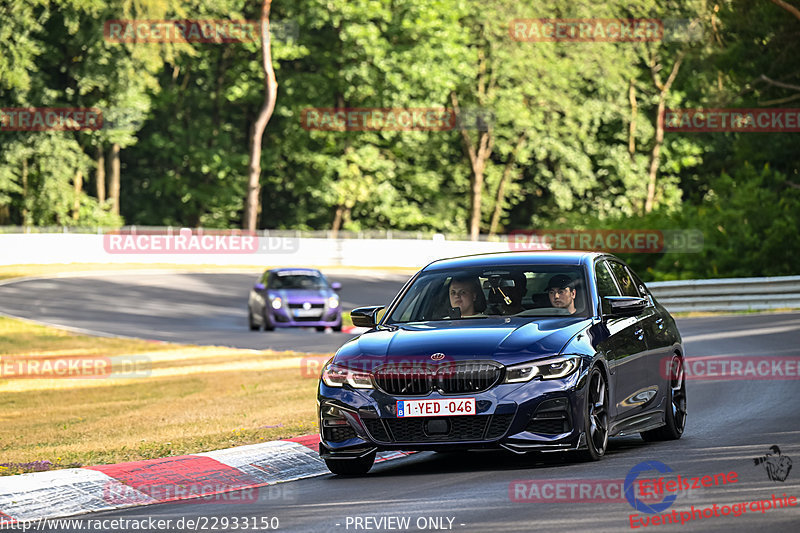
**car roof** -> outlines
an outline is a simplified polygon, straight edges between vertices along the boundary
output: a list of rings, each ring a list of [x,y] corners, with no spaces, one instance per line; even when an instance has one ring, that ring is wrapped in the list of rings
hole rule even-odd
[[[456,268],[525,265],[566,265],[577,266],[590,261],[596,257],[608,256],[608,254],[597,252],[559,250],[554,251],[501,252],[477,254],[437,260],[426,266],[423,270],[428,271],[442,270]]]
[[[318,269],[303,267],[281,267],[279,268],[273,268],[268,270],[268,272],[275,273],[279,272],[294,271],[299,272],[297,273],[313,272],[320,275],[320,271]]]

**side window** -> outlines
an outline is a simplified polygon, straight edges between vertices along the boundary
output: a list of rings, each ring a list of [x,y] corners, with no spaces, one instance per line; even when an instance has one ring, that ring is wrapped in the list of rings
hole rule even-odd
[[[595,267],[595,272],[597,283],[598,295],[602,303],[602,312],[607,314],[610,310],[608,304],[602,299],[607,296],[621,296],[611,274],[608,269],[606,261],[599,261]]]
[[[632,275],[634,282],[636,286],[639,290],[639,292],[642,297],[646,297],[650,296],[650,292],[645,285],[641,280],[637,274],[629,267],[627,267],[628,272]]]
[[[622,296],[640,297],[640,295],[634,281],[624,265],[623,264],[611,261],[609,264],[622,292]]]

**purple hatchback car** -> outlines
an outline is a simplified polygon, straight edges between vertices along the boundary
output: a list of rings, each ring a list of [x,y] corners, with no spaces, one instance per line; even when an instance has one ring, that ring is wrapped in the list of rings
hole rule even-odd
[[[330,283],[319,270],[304,268],[279,268],[266,270],[250,292],[248,302],[248,322],[251,330],[258,330],[261,326],[266,331],[271,331],[278,327],[315,327],[319,331],[324,331],[326,327],[330,327],[335,331],[342,331],[341,306],[339,297],[336,293],[342,286],[338,283]]]

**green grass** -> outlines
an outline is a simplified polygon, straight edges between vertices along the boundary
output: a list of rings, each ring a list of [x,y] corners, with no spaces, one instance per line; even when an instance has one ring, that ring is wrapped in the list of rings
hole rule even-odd
[[[36,358],[42,360],[76,359],[86,356],[107,356],[116,361],[133,354],[145,361],[148,375],[143,377],[58,378],[32,379],[0,376],[0,463],[12,463],[11,468],[0,467],[0,474],[13,474],[34,469],[44,461],[52,462],[52,468],[111,463],[193,453],[313,433],[317,431],[315,412],[315,394],[319,363],[331,354],[319,354],[310,365],[306,354],[164,344],[136,340],[100,338],[78,335],[13,319],[0,317],[0,352],[4,361]]]

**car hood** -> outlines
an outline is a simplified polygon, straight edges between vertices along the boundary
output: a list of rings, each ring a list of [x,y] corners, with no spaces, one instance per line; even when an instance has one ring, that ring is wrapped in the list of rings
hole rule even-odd
[[[316,289],[312,290],[302,289],[281,289],[277,290],[271,289],[269,292],[271,298],[279,297],[283,300],[292,303],[304,303],[302,302],[318,303],[322,302],[331,295],[331,291],[324,289]]]
[[[592,324],[592,320],[588,318],[559,317],[535,320],[519,318],[491,318],[409,324],[402,325],[394,331],[380,330],[366,333],[344,345],[336,355],[336,362],[346,364],[358,360],[356,366],[362,367],[366,361],[372,360],[376,363],[415,361],[431,361],[431,355],[437,353],[445,354],[443,361],[462,360],[483,360],[490,359],[506,364],[528,360],[537,356],[558,354],[572,337]]]

